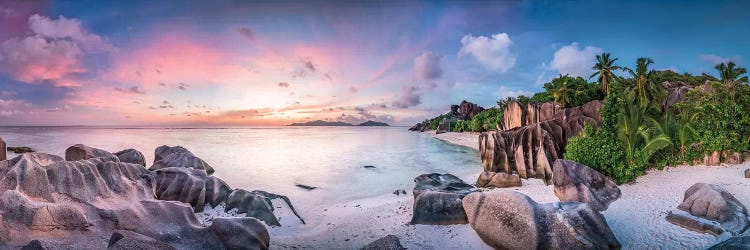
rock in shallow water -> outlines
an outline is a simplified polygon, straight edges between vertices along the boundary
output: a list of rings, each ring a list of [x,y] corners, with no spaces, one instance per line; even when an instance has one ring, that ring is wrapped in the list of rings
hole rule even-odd
[[[264,224],[257,219],[245,217],[246,218],[214,218],[210,227],[223,243],[227,249],[268,249],[270,241],[270,236]]]
[[[621,192],[617,185],[606,176],[582,164],[573,161],[559,159],[554,162],[553,166],[554,172],[552,182],[553,182],[555,195],[562,201],[575,201],[587,203],[594,209],[599,211],[603,211],[607,209],[609,204],[620,198]]]
[[[164,243],[158,241],[150,237],[136,233],[131,231],[123,230],[118,230],[113,233],[108,243],[107,249],[128,250],[142,249],[157,250],[176,250],[176,248]]]
[[[747,209],[732,195],[718,186],[704,183],[696,183],[688,189],[685,193],[683,202],[678,207],[678,209],[688,212],[692,215],[719,222],[724,229],[735,235],[739,234],[746,230],[750,225]]]
[[[491,191],[471,193],[463,199],[463,204],[468,216],[469,223],[485,243],[497,249],[619,249],[620,245],[603,216],[587,204],[578,202],[568,202],[541,204],[535,202],[525,195],[514,191],[495,190]]]
[[[439,225],[454,224],[465,224],[468,222],[461,202],[464,196],[475,191],[474,187],[465,183],[457,177],[450,174],[441,174],[433,173],[421,175],[415,178],[415,187],[413,191],[414,197],[413,216],[411,222],[413,224],[435,224]]]

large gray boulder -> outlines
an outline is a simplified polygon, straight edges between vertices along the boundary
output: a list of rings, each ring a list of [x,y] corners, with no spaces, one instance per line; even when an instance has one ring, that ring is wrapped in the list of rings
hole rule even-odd
[[[436,130],[436,134],[438,134],[450,132],[450,119],[446,118],[443,118],[439,123],[437,128]]]
[[[91,147],[86,146],[81,144],[76,144],[66,149],[65,154],[65,161],[71,161],[86,160],[94,158],[100,158],[105,161],[112,161],[119,162],[119,158],[113,154],[107,151]]]
[[[505,173],[487,172],[482,172],[478,178],[476,186],[481,187],[493,187],[497,188],[518,187],[522,186],[521,180],[519,176]]]
[[[207,163],[200,158],[196,156],[191,152],[184,148],[179,146],[172,147],[166,146],[160,146],[155,151],[155,162],[148,170],[155,170],[165,168],[174,167],[191,168],[205,170],[208,175],[214,174],[214,169]]]
[[[562,201],[575,201],[587,203],[594,209],[598,211],[603,211],[607,209],[610,203],[620,198],[621,194],[620,190],[616,184],[610,179],[604,175],[582,164],[573,161],[559,159],[554,162],[553,166],[554,172],[552,182],[553,182],[555,195]]]
[[[393,235],[388,235],[370,243],[362,248],[360,250],[403,250],[407,249],[401,245],[400,240],[397,236]]]
[[[246,218],[214,218],[210,228],[222,242],[226,249],[268,249],[270,242],[270,236],[264,224],[257,219],[245,217]]]
[[[685,192],[683,201],[678,207],[678,209],[688,212],[692,215],[703,218],[719,222],[724,229],[735,235],[739,234],[746,230],[750,225],[747,209],[731,194],[719,187],[714,185],[703,183],[696,183]]]
[[[469,223],[485,243],[497,249],[619,249],[620,245],[603,216],[587,204],[578,202],[566,202],[542,204],[537,203],[525,195],[514,191],[495,190],[491,191],[471,193],[464,198],[463,205],[467,212]]]
[[[161,200],[178,201],[190,204],[196,212],[202,212],[205,204],[207,174],[204,170],[189,168],[169,167],[171,168],[164,168],[153,171],[155,178],[155,185],[154,192],[157,198]]]
[[[461,200],[467,194],[475,191],[474,187],[465,183],[457,177],[450,174],[441,174],[434,173],[417,176],[414,180],[415,184],[413,191],[414,198],[413,213],[411,224],[435,224],[439,225],[456,224],[467,224],[467,218],[462,205]]]
[[[118,159],[122,162],[130,163],[134,164],[138,164],[145,167],[146,163],[145,156],[139,151],[131,148],[129,149],[124,150],[114,153]]]

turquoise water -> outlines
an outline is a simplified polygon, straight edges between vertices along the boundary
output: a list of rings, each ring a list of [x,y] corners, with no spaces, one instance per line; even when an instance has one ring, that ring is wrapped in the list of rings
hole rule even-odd
[[[413,180],[417,175],[430,172],[451,173],[460,177],[470,176],[480,172],[481,164],[476,150],[448,144],[424,134],[409,131],[402,127],[286,127],[262,128],[193,129],[140,128],[136,129],[75,127],[0,127],[0,135],[9,146],[29,146],[37,151],[64,156],[65,148],[79,143],[113,152],[128,148],[134,148],[144,153],[149,166],[153,161],[154,149],[162,145],[180,145],[187,148],[210,164],[216,170],[215,175],[221,178],[234,188],[242,188],[250,190],[263,190],[289,196],[292,201],[302,212],[314,210],[336,203],[388,194],[397,189],[412,190]],[[296,183],[318,187],[310,191],[295,187]],[[365,169],[364,165],[374,165],[375,169]],[[464,180],[471,183],[475,180]]]

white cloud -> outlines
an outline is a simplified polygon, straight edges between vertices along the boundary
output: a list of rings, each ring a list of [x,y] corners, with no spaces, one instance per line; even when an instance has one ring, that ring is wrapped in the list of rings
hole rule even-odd
[[[717,55],[711,54],[702,54],[704,55],[700,55],[700,60],[706,62],[710,63],[714,65],[722,63],[727,63],[730,61],[737,63],[743,62],[742,61],[742,57],[740,56],[726,57],[722,57]]]
[[[441,77],[443,73],[441,66],[441,56],[431,53],[433,52],[425,51],[419,56],[414,59],[414,72],[417,78],[422,81],[430,81],[435,80]]]
[[[573,42],[572,44],[562,47],[554,53],[554,57],[550,64],[551,68],[558,71],[561,74],[568,74],[572,76],[580,76],[586,78],[594,71],[591,69],[595,64],[596,54],[602,53],[602,49],[597,47],[587,46],[581,50],[579,47],[579,43]]]
[[[510,49],[512,42],[507,33],[499,33],[493,35],[490,37],[481,36],[475,37],[471,35],[466,35],[461,39],[462,47],[458,53],[458,56],[470,55],[487,69],[493,70],[497,70],[504,73],[516,65],[516,56]]]
[[[519,90],[512,90],[506,87],[506,86],[502,86],[497,90],[497,95],[500,99],[504,99],[508,97],[517,97],[523,95],[529,97],[533,96],[534,93],[530,92],[531,91]]]

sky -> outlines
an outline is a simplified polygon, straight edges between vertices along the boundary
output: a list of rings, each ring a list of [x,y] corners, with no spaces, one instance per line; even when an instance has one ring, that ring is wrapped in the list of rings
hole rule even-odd
[[[646,56],[655,60],[654,69],[699,74],[704,72],[716,75],[712,65],[730,60],[746,68],[750,54],[750,1],[515,1],[338,1],[86,1],[30,1],[0,0],[0,125],[221,126],[272,126],[315,120],[341,121],[355,123],[372,120],[407,126],[450,110],[450,105],[466,100],[490,108],[498,99],[541,91],[543,84],[559,74],[590,77],[596,54],[608,52],[618,59],[617,65],[633,67],[637,57]]]

